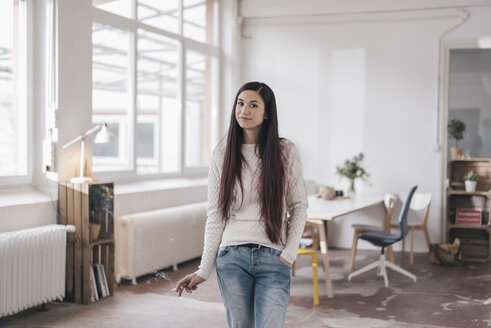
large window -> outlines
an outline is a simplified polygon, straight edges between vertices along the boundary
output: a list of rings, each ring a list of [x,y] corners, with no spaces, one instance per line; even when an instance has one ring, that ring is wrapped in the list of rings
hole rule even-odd
[[[107,122],[116,139],[112,144],[94,145],[93,169],[97,172],[124,171],[141,175],[181,174],[208,166],[211,151],[217,142],[218,127],[217,104],[218,76],[217,72],[219,53],[215,35],[216,3],[212,0],[131,0],[123,1],[93,0],[93,123]]]
[[[25,1],[17,0],[1,0],[0,5],[0,174],[0,178],[25,176],[28,174],[27,143],[27,117],[26,94],[27,83],[26,64],[26,5]]]

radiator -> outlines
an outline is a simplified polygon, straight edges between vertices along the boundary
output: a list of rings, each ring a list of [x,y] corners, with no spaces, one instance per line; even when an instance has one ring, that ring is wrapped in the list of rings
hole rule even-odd
[[[201,202],[158,210],[125,215],[116,218],[115,233],[116,263],[116,279],[118,283],[123,279],[131,279],[134,285],[137,277],[171,266],[177,269],[177,264],[200,256],[203,250],[204,232],[206,221],[206,213],[207,207],[206,202]]]
[[[75,231],[75,226],[55,225],[47,225],[45,226],[22,230],[0,233],[0,317],[7,316],[37,305],[58,299],[62,300],[65,294],[66,233],[66,231]]]

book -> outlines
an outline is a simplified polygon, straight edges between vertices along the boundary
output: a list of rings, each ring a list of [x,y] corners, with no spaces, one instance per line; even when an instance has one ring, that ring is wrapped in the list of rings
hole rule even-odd
[[[103,298],[106,296],[105,293],[104,285],[103,281],[102,272],[100,268],[101,265],[96,263],[94,263],[93,266],[96,283],[97,289],[98,294],[99,298]]]
[[[99,264],[101,271],[101,275],[102,277],[105,296],[106,297],[110,295],[108,285],[106,276],[104,266],[101,264]]]
[[[95,276],[94,274],[94,270],[93,266],[91,266],[90,271],[90,276],[89,280],[90,288],[90,296],[91,302],[95,302],[99,300],[98,293],[97,289]]]

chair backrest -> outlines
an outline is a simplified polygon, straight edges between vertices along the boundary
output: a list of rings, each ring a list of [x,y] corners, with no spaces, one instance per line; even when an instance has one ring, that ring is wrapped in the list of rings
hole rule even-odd
[[[423,219],[421,223],[421,225],[425,226],[426,225],[428,220],[431,202],[432,198],[432,194],[430,193],[415,193],[412,200],[410,207],[411,212],[412,211],[418,212],[422,213],[420,211],[424,210]]]
[[[428,220],[432,197],[432,193],[425,193],[415,192],[412,199],[409,209],[408,216],[408,224],[418,224],[425,225]],[[404,199],[407,198],[408,192],[403,192],[395,194],[397,198],[393,211],[393,213],[399,213],[402,209]],[[394,215],[391,221],[393,228],[395,224],[399,225],[398,217]]]
[[[407,234],[409,230],[407,220],[408,213],[412,199],[413,195],[415,192],[417,188],[417,186],[413,186],[410,190],[408,194],[404,203],[403,203],[398,222],[399,222],[400,231],[401,231],[400,239],[403,239]]]
[[[386,194],[384,197],[385,210],[385,215],[383,223],[383,231],[388,232],[390,231],[390,223],[392,215],[393,210],[396,203],[397,198],[398,197],[393,194]]]

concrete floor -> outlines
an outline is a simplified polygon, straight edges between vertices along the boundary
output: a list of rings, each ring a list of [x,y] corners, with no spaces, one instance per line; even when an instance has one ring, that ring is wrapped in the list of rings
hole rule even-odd
[[[445,267],[433,265],[428,261],[428,254],[415,254],[415,265],[408,265],[408,254],[396,254],[396,263],[417,275],[418,281],[414,283],[406,277],[389,271],[389,288],[384,288],[383,279],[371,271],[355,278],[350,282],[346,281],[349,250],[330,250],[330,260],[335,296],[332,300],[327,298],[322,269],[319,270],[320,284],[320,305],[313,307],[310,257],[299,257],[296,274],[292,281],[291,295],[285,327],[378,327],[455,327],[478,328],[491,326],[491,263],[482,264],[470,263],[456,267]],[[200,261],[195,260],[182,264],[178,271],[163,270],[156,274],[140,278],[136,287],[125,281],[116,290],[115,295],[88,306],[55,302],[47,304],[43,311],[32,309],[0,320],[0,327],[54,327],[58,328],[101,327],[105,328],[142,327],[226,327],[226,317],[214,275],[192,294],[179,298],[171,290],[180,277],[195,270]],[[377,251],[360,251],[355,265],[356,269],[375,260],[380,256]]]

